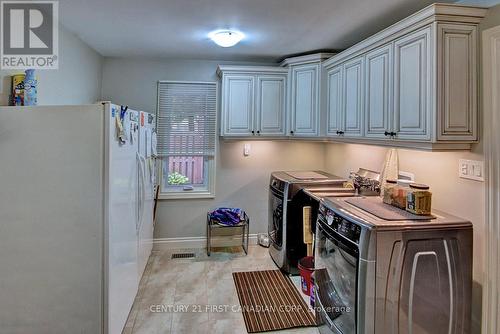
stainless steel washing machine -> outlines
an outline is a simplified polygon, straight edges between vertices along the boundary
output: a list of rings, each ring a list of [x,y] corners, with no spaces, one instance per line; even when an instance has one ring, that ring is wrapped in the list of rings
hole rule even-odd
[[[317,318],[321,333],[355,334],[439,333],[470,333],[472,274],[472,223],[435,210],[432,218],[412,221],[411,217],[387,220],[378,210],[375,215],[351,203],[353,198],[326,198],[321,201],[316,225],[314,286]],[[381,209],[393,210],[385,206],[379,197],[358,199],[356,204],[363,200],[370,201]],[[406,212],[398,209],[400,214],[405,216]]]

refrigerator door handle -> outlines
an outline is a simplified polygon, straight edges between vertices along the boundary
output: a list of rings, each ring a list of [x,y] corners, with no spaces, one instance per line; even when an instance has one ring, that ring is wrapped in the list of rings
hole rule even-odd
[[[137,171],[138,178],[137,183],[137,195],[136,216],[136,234],[139,229],[140,214],[141,208],[140,210],[141,204],[141,195],[140,197],[141,191],[141,183],[140,179],[141,169],[141,163],[139,154],[138,152],[136,153]]]
[[[137,230],[138,234],[142,225],[142,218],[144,213],[145,205],[146,190],[145,189],[145,165],[146,161],[144,157],[138,153],[139,164],[140,182],[139,189],[140,187],[140,192],[139,213],[137,226]]]
[[[138,186],[139,193],[138,204],[138,209],[136,225],[136,232],[139,233],[141,225],[141,222],[144,210],[145,190],[145,185],[144,178],[145,180],[143,162],[143,157],[138,153],[136,154],[138,165],[139,178],[140,180]]]
[[[144,157],[142,157],[142,198],[141,215],[141,219],[143,215],[145,208],[146,190],[146,174],[145,176],[146,168],[146,162]]]

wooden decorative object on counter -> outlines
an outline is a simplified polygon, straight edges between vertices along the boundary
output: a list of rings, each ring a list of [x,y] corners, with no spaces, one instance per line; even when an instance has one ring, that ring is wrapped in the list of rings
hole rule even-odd
[[[382,195],[384,194],[386,185],[388,180],[397,180],[399,173],[399,162],[398,153],[395,148],[392,148],[387,151],[383,166],[382,167],[382,171],[380,176],[381,190]]]
[[[311,212],[312,208],[310,206],[307,206],[303,207],[303,241],[307,246],[307,256],[312,256],[313,252],[312,248],[313,238],[313,234],[311,228]]]

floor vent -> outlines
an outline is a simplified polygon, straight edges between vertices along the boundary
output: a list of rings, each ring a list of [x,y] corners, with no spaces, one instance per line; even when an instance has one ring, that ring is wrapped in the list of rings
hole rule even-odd
[[[179,259],[190,258],[194,258],[195,256],[195,254],[193,253],[174,253],[176,254],[172,254],[171,259]]]

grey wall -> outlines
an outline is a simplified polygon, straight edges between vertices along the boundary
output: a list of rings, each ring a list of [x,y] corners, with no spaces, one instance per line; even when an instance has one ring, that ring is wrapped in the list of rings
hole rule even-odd
[[[267,232],[268,212],[268,188],[270,173],[275,170],[295,170],[324,169],[324,156],[323,143],[302,143],[286,141],[267,141],[251,142],[252,154],[247,157],[243,157],[243,148],[244,142],[240,141],[225,142],[221,140],[217,162],[216,198],[212,200],[165,200],[160,203],[159,210],[159,218],[155,232],[155,237],[174,237],[205,236],[206,212],[212,208],[226,206],[243,208],[248,214],[251,220],[250,233]]]
[[[252,152],[248,158],[243,156],[243,141],[224,141],[220,140],[217,160],[216,191],[216,199],[190,200],[162,200],[158,207],[158,218],[155,233],[155,238],[190,237],[205,236],[206,212],[216,207],[227,206],[244,208],[251,218],[251,233],[267,232],[268,183],[271,170],[324,169],[324,149],[322,143],[302,143],[287,141],[267,141],[251,142]],[[218,64],[228,64],[232,62],[223,61],[179,60],[154,60],[106,58],[104,62],[102,99],[151,112],[156,111],[156,84],[158,80],[201,81],[216,81],[216,68]],[[237,64],[257,64],[239,62]]]
[[[38,91],[38,103],[41,105],[73,105],[93,103],[100,99],[101,87],[101,81],[103,57],[84,43],[74,34],[61,27],[59,31],[59,69],[55,70],[38,70],[37,75],[39,84]],[[0,105],[8,105],[8,101],[11,88],[11,75],[24,72],[21,70],[0,70]]]
[[[213,82],[217,81],[216,70],[218,64],[258,64],[271,65],[268,63],[244,62],[235,62],[211,60],[192,60],[170,59],[169,60],[147,59],[105,58],[103,67],[102,88],[102,94],[103,100],[111,100],[116,103],[130,106],[134,108],[150,112],[156,112],[157,86],[157,81],[162,80],[195,81],[209,81]]]

